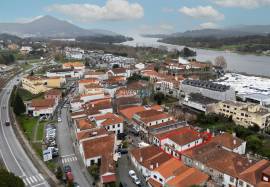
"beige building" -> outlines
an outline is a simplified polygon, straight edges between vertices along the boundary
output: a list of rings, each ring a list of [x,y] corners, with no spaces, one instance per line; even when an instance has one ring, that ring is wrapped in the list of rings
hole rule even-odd
[[[50,88],[46,87],[46,85],[47,79],[44,79],[40,77],[36,76],[26,76],[28,77],[23,77],[22,80],[22,88],[32,93],[33,94],[38,94],[44,92],[48,90],[50,90]]]
[[[270,111],[266,108],[265,108],[258,104],[245,103],[241,102],[233,101],[224,101],[216,104],[215,111],[215,113],[222,114],[228,117],[232,117],[233,121],[237,124],[247,127],[249,126],[258,125],[261,129],[265,129],[270,127]]]
[[[60,88],[64,85],[66,81],[65,82],[65,78],[61,77],[50,77],[52,78],[48,78],[47,81],[47,87],[52,88]]]

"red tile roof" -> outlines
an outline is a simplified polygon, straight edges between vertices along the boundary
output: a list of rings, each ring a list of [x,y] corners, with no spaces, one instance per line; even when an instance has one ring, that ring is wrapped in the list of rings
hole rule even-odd
[[[94,117],[96,120],[97,121],[102,121],[101,124],[102,126],[106,126],[111,125],[122,123],[124,122],[124,119],[122,117],[112,113],[107,113],[103,115],[99,115]]]
[[[152,145],[153,146],[149,146],[141,148],[136,148],[131,151],[131,154],[137,161],[139,163],[143,166],[150,170],[152,170],[159,166],[163,163],[167,161],[171,158],[168,154],[164,153],[159,147]],[[152,169],[151,167],[152,165]]]
[[[53,99],[33,99],[31,102],[31,106],[37,108],[46,108],[53,107],[55,104],[55,100]]]
[[[119,113],[126,118],[130,120],[131,120],[133,116],[135,113],[147,110],[149,110],[149,108],[151,109],[160,110],[160,111],[162,110],[160,106],[158,105],[152,105],[154,106],[149,106],[151,107],[147,108],[143,106],[134,106],[123,109],[121,109]]]
[[[244,141],[228,133],[225,133],[214,137],[212,140],[212,141],[217,143],[223,146],[232,150],[240,146]]]

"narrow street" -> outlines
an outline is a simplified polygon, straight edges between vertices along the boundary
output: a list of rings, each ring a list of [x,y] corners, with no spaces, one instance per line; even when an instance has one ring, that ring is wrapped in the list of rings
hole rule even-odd
[[[59,122],[57,126],[58,134],[57,139],[58,137],[58,143],[60,151],[60,156],[63,166],[68,165],[72,168],[72,172],[74,176],[74,182],[76,182],[82,187],[84,187],[91,186],[92,182],[93,181],[88,181],[89,179],[85,177],[86,169],[82,164],[78,159],[79,159],[75,153],[75,147],[72,140],[71,135],[72,128],[67,124],[69,124],[68,119],[68,112],[69,112],[67,108],[62,108],[61,111],[61,116],[62,122]]]

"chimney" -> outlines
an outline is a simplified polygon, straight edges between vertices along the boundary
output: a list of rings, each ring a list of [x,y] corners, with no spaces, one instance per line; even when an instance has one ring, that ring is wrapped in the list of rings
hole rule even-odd
[[[140,162],[143,162],[143,158],[141,156],[140,158]]]
[[[159,167],[159,163],[157,161],[156,166],[157,169]]]
[[[236,140],[234,138],[233,143],[235,146],[236,144]]]
[[[232,134],[233,137],[236,137],[236,133],[234,131]]]
[[[152,170],[154,169],[152,163],[150,166],[151,171]]]

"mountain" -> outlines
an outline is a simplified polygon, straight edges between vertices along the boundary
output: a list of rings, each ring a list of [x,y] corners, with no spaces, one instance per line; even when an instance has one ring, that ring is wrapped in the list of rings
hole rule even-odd
[[[81,36],[118,36],[121,35],[110,31],[98,29],[93,29],[89,30],[81,28],[77,26],[66,21],[60,20],[54,17],[50,16],[44,16],[31,22],[25,23],[0,23],[0,33],[7,33],[21,37],[34,37],[57,38],[73,38]]]

